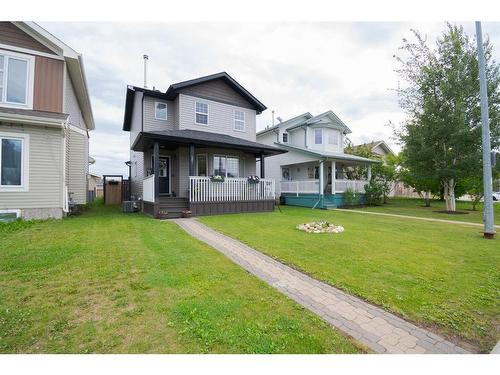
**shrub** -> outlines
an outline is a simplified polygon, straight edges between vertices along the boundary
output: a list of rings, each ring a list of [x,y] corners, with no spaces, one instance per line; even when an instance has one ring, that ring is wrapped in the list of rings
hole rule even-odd
[[[379,205],[383,203],[384,195],[384,184],[376,178],[372,178],[370,182],[365,185],[365,191],[366,203],[369,205]]]
[[[358,198],[357,200],[356,194],[354,190],[350,188],[347,188],[344,192],[345,207],[346,206],[353,206],[358,203]]]

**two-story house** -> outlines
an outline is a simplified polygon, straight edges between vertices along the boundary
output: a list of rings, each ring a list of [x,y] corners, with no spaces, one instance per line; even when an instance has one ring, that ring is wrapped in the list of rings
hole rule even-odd
[[[258,142],[278,147],[289,152],[264,159],[265,168],[267,176],[276,180],[276,192],[285,204],[319,208],[333,208],[345,204],[344,193],[348,188],[358,195],[361,202],[364,198],[364,186],[371,177],[371,164],[378,161],[344,153],[345,136],[352,132],[345,123],[332,111],[328,111],[314,117],[308,112],[258,132],[256,138]],[[367,179],[352,179],[352,171],[358,167],[365,168]],[[260,161],[256,165],[260,169]]]
[[[88,132],[95,127],[81,55],[35,23],[31,22],[0,22],[0,219],[18,217],[26,219],[61,218],[68,210],[71,202],[76,205],[85,204],[87,199],[88,147]]]
[[[256,143],[256,116],[267,108],[242,86],[226,73],[222,72],[208,76],[173,84],[164,92],[132,86],[127,87],[123,130],[130,132],[130,170],[131,192],[134,197],[143,200],[143,211],[159,218],[179,217],[183,211],[189,210],[194,215],[270,210],[274,208],[275,189],[273,180],[265,178],[264,163],[260,171],[260,180],[248,178],[256,175],[256,159],[287,152],[274,146]]]

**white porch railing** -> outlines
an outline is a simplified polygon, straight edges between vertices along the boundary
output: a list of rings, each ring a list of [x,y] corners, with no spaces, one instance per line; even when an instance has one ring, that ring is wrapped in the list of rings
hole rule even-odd
[[[295,180],[281,181],[281,193],[293,193],[297,194],[302,193],[319,193],[319,179],[308,179],[306,180]]]
[[[212,182],[209,177],[189,176],[189,196],[190,202],[207,202],[240,201],[271,200],[275,200],[275,183],[273,179],[262,179],[257,183],[249,183],[247,178],[227,178],[222,182]]]
[[[155,202],[155,187],[154,174],[148,176],[143,179],[143,200],[147,202]]]
[[[369,182],[365,180],[352,180],[340,179],[336,179],[335,182],[335,192],[341,193],[348,189],[348,188],[353,190],[355,192],[360,193],[364,193],[365,191],[364,186]]]
[[[295,180],[281,181],[281,193],[291,193],[295,194],[304,193],[308,193],[317,194],[319,191],[319,179],[308,179],[306,180]],[[348,188],[352,189],[355,192],[360,193],[364,193],[364,185],[368,183],[368,181],[362,180],[355,180],[335,179],[335,193],[342,193]],[[328,193],[331,191],[327,190],[325,191]]]

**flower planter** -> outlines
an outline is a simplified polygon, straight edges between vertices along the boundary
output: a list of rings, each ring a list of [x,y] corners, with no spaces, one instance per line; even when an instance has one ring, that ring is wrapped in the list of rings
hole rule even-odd
[[[304,231],[308,233],[334,233],[338,234],[344,231],[344,227],[330,223],[326,221],[321,221],[319,222],[315,222],[299,224],[297,227],[297,229]]]

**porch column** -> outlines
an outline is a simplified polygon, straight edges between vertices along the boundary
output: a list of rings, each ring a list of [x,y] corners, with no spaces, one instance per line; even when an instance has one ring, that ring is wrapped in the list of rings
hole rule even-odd
[[[336,163],[334,159],[332,162],[331,168],[332,170],[332,176],[331,181],[332,179],[331,186],[331,194],[334,195],[335,195],[335,191],[336,175]]]
[[[194,144],[190,144],[189,147],[189,176],[194,176],[195,174],[195,148]]]
[[[368,183],[371,179],[372,175],[371,167],[371,164],[368,164],[367,179]]]
[[[265,166],[264,153],[261,152],[260,157],[260,178],[265,178]]]
[[[159,162],[160,164],[159,157],[159,143],[155,141],[153,151],[153,157],[154,163],[153,167],[154,179],[154,195],[155,199],[154,212],[154,216],[157,217],[157,215],[159,204],[160,189],[159,184]]]
[[[323,160],[320,160],[319,165],[319,193],[321,197],[324,193],[324,173],[323,169],[324,165],[323,164]]]

